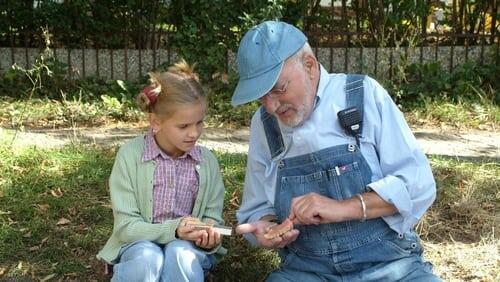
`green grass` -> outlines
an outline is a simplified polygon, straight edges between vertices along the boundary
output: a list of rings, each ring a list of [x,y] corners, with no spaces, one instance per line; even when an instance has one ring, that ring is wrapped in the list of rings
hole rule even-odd
[[[110,208],[107,182],[116,150],[97,147],[78,147],[70,146],[59,149],[44,150],[34,148],[14,149],[1,142],[0,147],[0,245],[0,278],[29,278],[40,279],[47,278],[69,280],[80,279],[101,281],[106,279],[101,270],[101,265],[94,256],[106,241],[112,229],[112,212]],[[451,234],[455,239],[459,238],[463,241],[478,242],[480,238],[492,236],[492,227],[498,226],[499,186],[500,165],[496,162],[484,161],[474,162],[431,156],[431,161],[438,185],[438,200],[418,227],[425,240],[442,242]],[[218,281],[259,281],[278,264],[277,255],[272,251],[249,247],[241,236],[232,236],[224,239],[223,243],[229,250],[215,271]],[[235,213],[240,203],[246,158],[244,154],[217,153],[226,186],[224,217],[228,224],[235,225]]]
[[[86,102],[79,100],[66,100],[60,101],[45,99],[17,100],[0,97],[0,126],[13,128],[22,127],[51,127],[96,126],[116,121],[135,122],[144,119],[144,115],[135,108],[132,101],[122,101],[104,95],[100,100],[95,100],[91,102]],[[455,127],[480,128],[486,126],[493,127],[500,123],[500,106],[489,101],[479,100],[474,102],[468,101],[460,101],[456,103],[443,100],[439,101],[429,99],[410,108],[403,109],[409,124],[449,125]],[[251,103],[247,105],[234,108],[227,103],[230,98],[226,96],[227,100],[222,101],[214,98],[210,102],[206,124],[213,126],[229,125],[234,126],[247,126],[254,111],[258,107],[258,103]]]
[[[500,123],[500,106],[487,101],[477,101],[473,102],[469,101],[459,101],[458,103],[454,103],[443,100],[439,101],[429,99],[413,108],[405,110],[405,116],[410,124],[419,124],[423,123],[433,125],[439,125],[444,124],[456,127],[477,128],[494,127]]]
[[[0,97],[0,125],[13,128],[22,127],[50,127],[96,126],[115,121],[130,121],[134,122],[144,117],[143,114],[133,106],[133,102],[128,100],[120,101],[115,98],[103,95],[100,100],[97,99],[91,102],[87,102],[76,99],[70,100],[62,99],[62,101],[46,99],[40,99],[18,100],[4,97]]]
[[[80,274],[91,275],[91,267],[95,264],[92,252],[98,249],[109,232],[112,221],[106,185],[106,180],[111,168],[114,151],[98,149],[78,149],[74,147],[68,147],[61,150],[46,150],[30,149],[14,151],[3,145],[0,149],[0,168],[1,173],[0,180],[0,220],[2,224],[0,231],[0,241],[3,247],[0,255],[1,267],[8,268],[10,273],[23,276],[44,277],[53,273],[60,275],[76,272]]]

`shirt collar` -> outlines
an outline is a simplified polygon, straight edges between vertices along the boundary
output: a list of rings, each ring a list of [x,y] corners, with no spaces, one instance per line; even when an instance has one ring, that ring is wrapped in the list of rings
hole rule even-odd
[[[324,91],[326,87],[329,82],[329,75],[325,68],[320,64],[320,77],[315,100],[315,107],[319,104],[325,91]]]
[[[155,141],[154,136],[152,129],[149,129],[144,138],[145,138],[144,151],[142,157],[142,161],[145,162],[150,161],[154,159],[159,156],[165,159],[173,159],[168,155],[162,151]],[[197,146],[195,146],[191,149],[178,158],[185,158],[190,157],[198,163],[202,161],[201,149]]]

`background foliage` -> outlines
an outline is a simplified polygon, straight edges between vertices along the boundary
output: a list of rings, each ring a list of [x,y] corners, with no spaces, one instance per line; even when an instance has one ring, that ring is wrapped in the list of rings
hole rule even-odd
[[[238,77],[228,66],[235,59],[228,56],[229,52],[236,52],[241,35],[253,25],[266,19],[280,19],[296,25],[305,31],[313,46],[392,46],[397,48],[414,47],[420,44],[431,44],[434,37],[424,37],[430,18],[437,9],[441,9],[445,17],[436,23],[442,26],[440,44],[492,44],[499,26],[496,20],[498,13],[494,0],[480,1],[468,0],[453,2],[457,5],[447,5],[442,1],[403,0],[335,1],[322,1],[330,5],[320,5],[321,1],[273,0],[247,0],[243,1],[213,0],[174,1],[162,0],[29,0],[25,1],[5,0],[0,2],[0,47],[36,47],[44,50],[30,68],[16,66],[0,74],[0,96],[25,99],[30,98],[49,99],[62,102],[67,101],[97,102],[120,109],[113,112],[113,117],[120,119],[130,118],[133,97],[148,82],[145,76],[137,81],[108,81],[95,77],[75,79],[71,68],[57,60],[50,51],[55,48],[140,49],[168,49],[195,64],[210,95],[211,104],[210,113],[216,123],[234,123],[246,125],[250,115],[258,105],[252,104],[233,109],[229,102]],[[499,104],[497,92],[500,74],[498,51],[485,65],[470,63],[457,67],[451,72],[445,70],[438,61],[428,64],[409,64],[404,58],[398,61],[397,71],[390,81],[381,81],[396,101],[404,108],[424,105],[433,101],[471,101]],[[448,35],[454,32],[462,36],[457,38]],[[156,67],[162,71],[166,64]]]

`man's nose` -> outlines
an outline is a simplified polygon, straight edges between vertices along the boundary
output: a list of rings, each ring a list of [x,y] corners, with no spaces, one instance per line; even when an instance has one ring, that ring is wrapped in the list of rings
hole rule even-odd
[[[261,103],[264,108],[265,108],[267,112],[272,113],[274,113],[279,106],[280,103],[278,99],[277,98],[273,98],[268,95],[264,95],[264,96],[260,98]]]

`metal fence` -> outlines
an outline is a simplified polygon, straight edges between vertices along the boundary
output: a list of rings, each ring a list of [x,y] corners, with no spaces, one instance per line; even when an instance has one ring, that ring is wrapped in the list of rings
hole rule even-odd
[[[366,73],[379,78],[383,77],[391,79],[401,64],[440,62],[444,70],[451,72],[458,66],[466,62],[473,61],[480,64],[499,64],[500,60],[498,37],[495,45],[468,45],[460,46],[452,45],[448,46],[436,44],[431,45],[411,47],[312,47],[321,63],[331,72],[351,72]],[[68,66],[68,73],[71,78],[79,78],[93,76],[105,79],[117,79],[134,80],[144,76],[148,72],[155,69],[161,65],[167,65],[178,60],[179,55],[169,47],[165,48],[148,49],[98,49],[90,48],[72,49],[56,48],[52,49],[57,60]],[[30,67],[42,50],[38,48],[22,48],[9,47],[0,49],[0,74],[6,71],[15,63],[26,68]],[[236,71],[234,52],[227,52],[226,70]]]
[[[404,60],[415,63],[439,61],[451,72],[458,64],[473,60],[481,64],[500,64],[498,23],[496,17],[498,10],[497,0],[473,1],[462,0],[436,1],[424,0],[428,4],[435,2],[451,2],[451,5],[433,5],[448,11],[439,19],[438,9],[432,13],[419,14],[411,18],[411,25],[416,28],[406,37],[398,34],[401,30],[401,19],[390,25],[384,23],[387,19],[387,9],[381,9],[378,5],[384,1],[360,0],[337,0],[323,1],[309,1],[302,17],[301,27],[307,35],[321,62],[329,71],[348,72],[365,72],[380,76],[391,77],[397,64]],[[53,38],[51,44],[56,59],[67,65],[70,77],[80,77],[95,76],[110,79],[136,79],[163,64],[169,64],[179,57],[173,48],[172,33],[181,27],[172,26],[168,29],[155,29],[153,24],[153,29],[134,31],[128,29],[116,34],[106,35],[109,41],[120,42],[111,48],[103,42],[97,43],[94,35],[82,33],[77,42],[59,41]],[[44,46],[44,39],[40,32],[33,30],[25,30],[18,32],[9,29],[0,40],[0,72],[6,72],[14,63],[29,68]],[[473,21],[465,16],[466,8],[475,2],[482,3],[481,9]],[[226,70],[234,69],[234,50],[228,50],[226,58]],[[388,32],[382,32],[380,27],[387,28]],[[400,17],[408,16],[401,12]],[[285,16],[283,20],[292,21]]]

